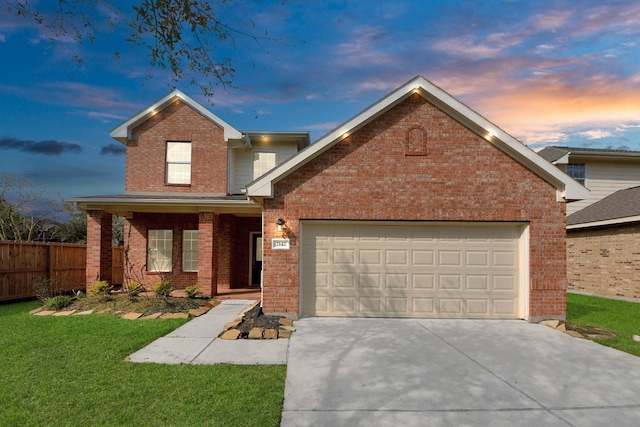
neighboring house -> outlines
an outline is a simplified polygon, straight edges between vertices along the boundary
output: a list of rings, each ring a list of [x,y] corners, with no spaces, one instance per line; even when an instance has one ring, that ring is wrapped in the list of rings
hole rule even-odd
[[[112,214],[125,215],[125,243],[135,268],[149,282],[162,276],[179,287],[198,282],[209,296],[225,288],[257,283],[253,261],[261,250],[262,305],[265,312],[318,316],[524,318],[530,320],[565,317],[566,266],[565,251],[565,202],[588,197],[584,188],[521,143],[422,77],[416,77],[284,162],[276,156],[277,166],[251,182],[247,182],[274,164],[271,160],[258,174],[237,173],[239,159],[262,160],[249,152],[256,151],[261,133],[239,132],[177,91],[116,128],[111,135],[127,145],[127,194],[109,197],[75,199],[88,214],[87,284],[107,276],[106,237]],[[300,148],[306,145],[306,134],[278,133],[268,137],[283,138]],[[185,182],[169,182],[175,175]]]
[[[590,190],[589,198],[568,204],[567,209],[568,216],[603,198],[619,190],[636,186],[640,186],[640,151],[580,148],[572,147],[550,146],[543,149],[538,154],[562,170]]]
[[[596,294],[631,297],[640,297],[640,280],[638,274],[640,270],[640,152],[636,151],[563,147],[547,147],[538,153],[585,185],[591,192],[587,199],[569,204],[567,208],[567,276],[569,289],[591,292]]]

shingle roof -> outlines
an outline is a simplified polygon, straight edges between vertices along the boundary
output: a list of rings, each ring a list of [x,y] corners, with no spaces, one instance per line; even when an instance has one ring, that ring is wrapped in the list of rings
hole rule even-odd
[[[559,159],[568,153],[575,154],[590,154],[617,155],[621,155],[625,156],[632,155],[633,157],[640,156],[640,151],[617,149],[611,149],[607,148],[603,149],[599,148],[571,147],[565,146],[548,146],[536,153],[549,162],[553,162]]]
[[[548,146],[543,149],[537,153],[539,155],[549,162],[552,162],[560,158],[571,151],[566,147]]]
[[[572,214],[567,217],[567,226],[612,220],[631,217],[640,216],[640,186],[618,191]]]

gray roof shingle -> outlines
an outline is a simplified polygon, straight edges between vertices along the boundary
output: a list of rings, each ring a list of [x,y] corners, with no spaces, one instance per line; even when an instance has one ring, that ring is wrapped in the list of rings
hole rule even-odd
[[[573,225],[624,218],[636,216],[640,216],[640,186],[618,191],[572,214],[567,217],[567,225]]]

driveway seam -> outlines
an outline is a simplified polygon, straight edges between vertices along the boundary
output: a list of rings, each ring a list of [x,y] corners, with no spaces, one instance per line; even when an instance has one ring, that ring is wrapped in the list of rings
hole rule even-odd
[[[569,427],[574,425],[551,410],[536,399],[507,381],[487,367],[482,364],[454,345],[422,323],[418,321],[416,323],[440,340],[448,346],[479,367],[493,376],[506,385],[529,399],[539,405],[540,409],[545,411],[551,415],[566,423]]]

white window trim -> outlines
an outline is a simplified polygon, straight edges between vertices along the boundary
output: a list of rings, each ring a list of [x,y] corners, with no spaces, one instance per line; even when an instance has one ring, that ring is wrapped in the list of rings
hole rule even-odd
[[[166,141],[165,148],[165,183],[169,185],[190,185],[191,183],[192,150],[192,146],[190,141]],[[189,144],[189,161],[175,161],[169,159],[169,144]],[[189,176],[188,181],[172,179],[170,175],[170,165],[189,165]]]

